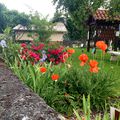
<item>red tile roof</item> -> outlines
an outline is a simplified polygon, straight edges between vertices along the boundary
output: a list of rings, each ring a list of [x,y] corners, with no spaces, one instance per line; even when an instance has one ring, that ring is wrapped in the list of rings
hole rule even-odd
[[[109,20],[113,18],[108,15],[108,13],[109,15],[108,10],[97,10],[95,14],[92,16],[96,19],[94,20]],[[114,16],[114,20],[120,21],[120,15],[115,17]]]

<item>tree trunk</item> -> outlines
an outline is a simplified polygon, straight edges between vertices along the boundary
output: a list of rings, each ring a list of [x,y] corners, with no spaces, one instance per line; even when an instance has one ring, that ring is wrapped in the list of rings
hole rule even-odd
[[[88,39],[87,50],[87,52],[90,52],[90,39]]]

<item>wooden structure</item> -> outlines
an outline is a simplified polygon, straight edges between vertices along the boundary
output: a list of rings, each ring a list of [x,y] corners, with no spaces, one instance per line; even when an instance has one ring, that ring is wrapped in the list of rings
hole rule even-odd
[[[119,29],[120,21],[120,16],[112,17],[110,16],[108,12],[110,11],[106,10],[102,10],[98,9],[95,14],[90,16],[87,22],[87,23],[89,27],[89,32],[87,33],[89,33],[88,37],[89,35],[88,40],[88,52],[90,48],[90,41],[92,41],[96,42],[98,40],[102,40],[106,42],[108,45],[110,41],[113,41],[114,42],[116,38],[116,31],[120,30]]]

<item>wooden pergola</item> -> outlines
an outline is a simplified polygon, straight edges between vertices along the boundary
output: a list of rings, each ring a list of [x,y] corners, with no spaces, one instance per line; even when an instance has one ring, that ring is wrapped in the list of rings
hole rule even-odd
[[[108,12],[110,11],[106,10],[97,10],[95,14],[90,16],[87,22],[87,23],[89,27],[89,31],[88,34],[89,32],[88,43],[87,49],[89,52],[90,48],[90,43],[92,40],[95,44],[97,42],[95,41],[101,40],[105,41],[108,45],[110,41],[113,41],[113,44],[116,40],[116,31],[119,31],[120,21],[120,16],[112,17],[111,18]]]

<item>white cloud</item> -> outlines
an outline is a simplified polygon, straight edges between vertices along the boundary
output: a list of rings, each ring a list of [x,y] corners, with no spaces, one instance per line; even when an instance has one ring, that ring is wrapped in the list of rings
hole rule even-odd
[[[4,3],[8,9],[13,10],[13,9],[15,10],[19,10],[17,11],[22,12],[29,13],[30,11],[30,9],[32,9],[39,12],[40,13],[44,16],[50,15],[49,16],[49,18],[53,17],[53,15],[55,11],[55,7],[52,3],[52,0],[0,0],[0,3]]]

